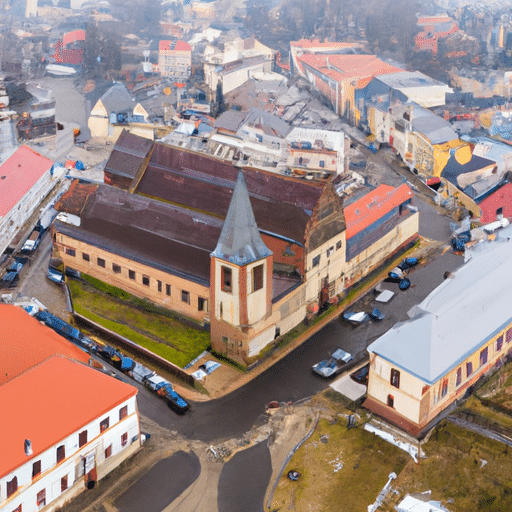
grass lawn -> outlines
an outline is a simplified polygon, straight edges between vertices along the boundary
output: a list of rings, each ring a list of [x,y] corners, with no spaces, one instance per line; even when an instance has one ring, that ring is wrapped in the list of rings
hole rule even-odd
[[[68,282],[75,311],[101,325],[123,336],[181,367],[185,365],[206,349],[210,343],[209,332],[187,326],[171,316],[155,311],[148,311],[139,303],[136,307],[137,300],[132,301],[115,297],[99,290],[89,284],[82,281],[70,280]]]
[[[344,414],[352,413],[336,403],[338,413],[337,420],[322,418],[312,436],[294,455],[285,470],[274,495],[271,510],[282,511],[293,510],[299,512],[351,511],[356,512],[366,512],[368,505],[372,504],[387,481],[391,472],[399,473],[411,457],[405,452],[364,430],[362,426],[348,430]],[[296,483],[288,479],[286,474],[292,469],[298,470],[302,475]]]
[[[432,492],[425,498],[440,501],[450,512],[512,512],[512,448],[461,428],[446,420],[442,420],[422,448],[426,455],[416,464],[410,455],[378,437],[363,430],[366,412],[360,410],[361,417],[356,428],[347,429],[345,416],[351,414],[333,392],[323,392],[322,416],[314,433],[292,457],[279,482],[272,500],[270,511],[323,512],[329,510],[340,511],[367,512],[367,506],[373,504],[392,471],[399,477],[390,484],[393,490],[379,508],[379,512],[395,512],[395,506],[408,494]],[[298,470],[302,475],[297,482],[291,481],[286,474],[292,469]]]
[[[400,492],[400,499],[407,493],[431,491],[431,499],[441,501],[451,512],[471,512],[475,511],[502,512],[512,511],[512,448],[461,428],[444,419],[438,426],[427,444],[422,446],[428,458],[420,460],[419,464],[408,463],[393,485]],[[399,500],[395,498],[384,511],[392,511],[394,504]]]

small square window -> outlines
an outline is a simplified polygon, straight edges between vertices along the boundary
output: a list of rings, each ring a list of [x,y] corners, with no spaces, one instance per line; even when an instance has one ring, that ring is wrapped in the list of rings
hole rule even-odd
[[[121,437],[121,446],[126,446],[128,442],[128,433],[126,432],[127,433],[123,433]]]
[[[136,277],[135,272],[136,271],[130,270],[128,272],[129,279],[135,280]]]
[[[104,259],[98,257],[97,260],[97,265],[100,267],[105,268],[105,265],[106,263]]]
[[[320,255],[319,255],[315,257],[314,257],[312,261],[312,266],[315,267],[319,265],[320,261]]]
[[[87,253],[82,253],[82,259],[85,261],[90,261],[90,255]]]
[[[166,285],[166,294],[167,296],[171,296],[171,285],[167,284]]]
[[[76,256],[76,250],[71,248],[65,248],[67,249],[65,251],[67,255],[74,257]]]
[[[188,304],[190,304],[190,293],[187,291],[182,290],[181,294],[181,298],[182,302],[184,302]]]
[[[114,264],[112,264],[112,269],[114,273],[121,273],[121,266],[117,264],[112,263]]]
[[[109,417],[106,418],[100,422],[100,434],[109,428]]]
[[[146,275],[143,275],[142,278],[142,284],[146,286],[149,286],[150,284],[150,277]]]
[[[128,416],[127,406],[123,406],[119,411],[119,420],[121,420]]]
[[[336,250],[342,249],[341,248],[342,244],[341,240],[339,241],[337,241],[336,244]]]

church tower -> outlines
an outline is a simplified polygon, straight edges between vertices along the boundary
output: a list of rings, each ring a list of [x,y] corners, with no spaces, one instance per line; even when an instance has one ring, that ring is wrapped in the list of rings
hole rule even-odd
[[[239,172],[225,221],[216,247],[211,256],[211,275],[210,284],[211,302],[213,309],[211,313],[211,341],[214,349],[236,359],[241,359],[247,352],[247,345],[251,330],[255,324],[265,318],[271,313],[272,303],[272,282],[273,260],[272,253],[266,246],[262,239],[257,226],[251,204],[247,187],[243,174]]]

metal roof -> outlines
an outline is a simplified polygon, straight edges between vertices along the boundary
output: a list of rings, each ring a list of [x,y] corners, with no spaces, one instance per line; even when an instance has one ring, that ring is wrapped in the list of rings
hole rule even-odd
[[[512,322],[510,303],[512,299],[512,274],[510,270],[510,262],[512,258],[512,244],[509,231],[508,237],[500,236],[500,242],[482,242],[476,245],[491,244],[486,251],[472,252],[467,250],[470,260],[439,286],[421,303],[409,312],[410,319],[397,324],[369,346],[367,351],[378,355],[397,367],[415,376],[431,386],[453,369],[462,363]]]
[[[391,73],[383,75],[379,75],[376,79],[384,83],[390,87],[397,89],[438,86],[448,88],[451,92],[451,88],[447,85],[424,74],[418,71],[411,72],[407,71],[401,71],[396,73]]]
[[[239,172],[237,180],[220,236],[216,247],[212,255],[218,258],[240,265],[244,265],[254,261],[262,259],[273,254],[265,245],[260,235],[252,209],[247,188],[242,172]]]
[[[141,137],[134,136],[126,130],[123,130],[120,135],[108,160],[105,166],[105,172],[134,178],[144,160],[150,151],[153,144],[151,140]]]

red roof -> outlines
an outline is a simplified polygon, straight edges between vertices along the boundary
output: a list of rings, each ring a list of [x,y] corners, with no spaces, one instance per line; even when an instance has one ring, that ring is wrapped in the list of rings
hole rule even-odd
[[[397,188],[387,185],[382,184],[365,196],[344,208],[346,224],[346,238],[347,240],[363,230],[404,202],[411,199],[413,195],[411,190],[407,184],[403,184]]]
[[[161,40],[159,43],[159,51],[171,50],[172,51],[191,51],[191,46],[187,43],[183,41],[179,40],[175,42],[171,40]]]
[[[62,355],[85,363],[89,362],[89,356],[83,351],[48,327],[42,324],[21,308],[13,305],[5,304],[0,304],[0,386],[10,380],[54,354]]]
[[[85,31],[81,29],[77,29],[64,35],[63,38],[63,45],[65,46],[76,41],[85,41],[86,39],[86,33]]]
[[[386,63],[374,55],[322,55],[306,54],[298,57],[299,63],[302,62],[339,82],[349,79],[359,80],[379,75],[404,71],[401,69]]]
[[[0,166],[0,216],[5,217],[11,210],[43,175],[52,167],[53,161],[39,154],[27,146],[22,146]]]
[[[43,452],[135,395],[138,391],[134,387],[104,374],[92,368],[70,360],[62,356],[53,356],[0,387],[0,402],[5,415],[0,427],[0,479],[31,459],[35,460]],[[31,456],[25,456],[24,443],[26,439],[30,440],[33,452]]]

